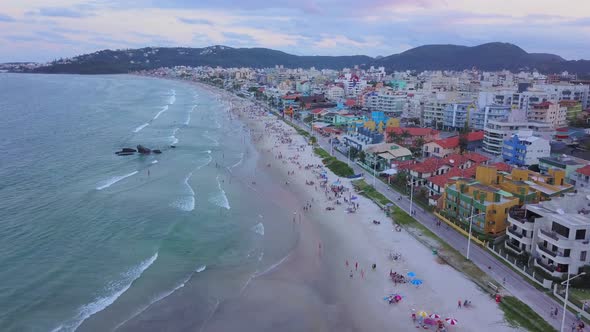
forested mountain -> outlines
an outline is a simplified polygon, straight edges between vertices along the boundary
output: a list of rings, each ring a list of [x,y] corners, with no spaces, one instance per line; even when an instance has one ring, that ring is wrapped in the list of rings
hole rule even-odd
[[[54,61],[50,65],[34,69],[35,72],[54,73],[102,74],[109,73],[125,73],[139,70],[182,65],[189,66],[252,67],[257,68],[273,67],[281,64],[288,68],[307,68],[311,67],[337,69],[358,65],[362,67],[375,66],[384,66],[388,71],[399,70],[459,70],[475,68],[492,71],[506,69],[513,71],[535,69],[548,73],[567,71],[584,75],[590,75],[590,60],[568,61],[556,55],[541,53],[528,53],[516,45],[505,43],[488,43],[471,47],[455,45],[427,45],[414,48],[398,54],[374,58],[362,55],[350,56],[299,56],[264,48],[235,48],[224,46],[215,46],[203,48],[173,48],[153,47],[125,50],[104,50],[71,58]]]

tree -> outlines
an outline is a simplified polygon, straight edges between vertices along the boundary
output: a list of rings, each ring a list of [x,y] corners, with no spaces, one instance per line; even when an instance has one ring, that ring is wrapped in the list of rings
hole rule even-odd
[[[400,144],[403,139],[402,136],[397,134],[397,133],[393,131],[389,133],[389,136],[390,140],[397,144]]]
[[[466,121],[464,127],[460,132],[459,139],[459,146],[460,154],[465,154],[463,153],[467,150],[469,141],[468,140],[469,129],[468,124]]]
[[[425,143],[426,145],[426,142],[424,138],[420,136],[418,136],[414,141],[414,146],[419,147],[417,148],[422,148]]]
[[[404,140],[404,142],[407,138],[411,137],[411,135],[408,130],[403,130],[401,134],[401,136]]]
[[[365,164],[366,159],[366,155],[365,151],[361,150],[358,154],[358,158],[361,163]]]
[[[359,150],[354,147],[349,147],[349,151],[350,159],[355,161],[359,153]]]

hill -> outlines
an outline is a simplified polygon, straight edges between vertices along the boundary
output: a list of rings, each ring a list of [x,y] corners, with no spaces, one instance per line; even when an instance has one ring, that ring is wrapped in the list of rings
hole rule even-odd
[[[513,71],[536,69],[546,73],[567,71],[585,76],[590,75],[590,61],[586,60],[568,61],[556,55],[541,53],[528,53],[514,44],[494,42],[471,47],[456,45],[427,45],[414,48],[398,54],[374,58],[362,55],[348,56],[298,56],[275,50],[263,48],[234,48],[220,45],[203,48],[167,48],[153,47],[125,50],[104,50],[67,59],[61,59],[50,64],[33,70],[34,72],[53,73],[101,74],[112,73],[125,73],[133,71],[183,65],[192,66],[249,67],[258,68],[273,67],[278,64],[290,68],[304,68],[315,67],[319,69],[339,69],[356,65],[363,67],[374,66],[383,66],[390,72],[396,70],[459,70],[475,68],[492,71],[505,69]]]
[[[513,71],[537,69],[546,72],[560,72],[566,70],[571,72],[590,73],[590,61],[583,60],[579,61],[568,61],[556,55],[541,53],[528,53],[521,48],[513,44],[496,42],[471,47],[452,45],[425,45],[397,54],[386,57],[375,61],[376,64],[383,66],[390,70],[404,70],[408,69],[419,70],[461,70],[475,67],[479,69],[492,71],[505,69]]]
[[[75,57],[71,59],[64,59],[56,61],[47,66],[37,69],[36,72],[53,73],[73,73],[90,74],[119,73],[163,67],[183,66],[206,66],[237,67],[268,68],[277,65],[283,65],[289,68],[304,68],[315,67],[319,69],[339,69],[356,65],[363,65],[372,62],[373,58],[366,56],[298,56],[275,50],[263,48],[234,48],[219,45],[203,48],[165,48],[161,47],[155,48],[150,47],[146,48],[125,50],[104,50]]]

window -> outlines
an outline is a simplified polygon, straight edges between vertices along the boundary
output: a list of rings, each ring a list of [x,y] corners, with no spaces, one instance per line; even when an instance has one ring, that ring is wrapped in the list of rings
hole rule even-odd
[[[584,229],[579,229],[581,230],[576,230],[576,235],[575,239],[578,240],[584,240],[586,236],[586,230]]]
[[[567,238],[569,238],[569,232],[570,232],[569,228],[555,222],[554,223],[553,221],[551,230]]]
[[[586,261],[587,255],[587,251],[581,251],[580,256],[580,261]]]
[[[564,257],[570,257],[571,250],[569,249],[565,249],[564,252]]]

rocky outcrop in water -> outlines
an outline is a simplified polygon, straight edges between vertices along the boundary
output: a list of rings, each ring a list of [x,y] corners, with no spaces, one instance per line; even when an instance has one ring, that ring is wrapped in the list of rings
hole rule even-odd
[[[152,150],[148,148],[141,145],[137,145],[136,149],[130,148],[123,148],[119,151],[118,151],[114,153],[119,156],[123,156],[134,155],[136,152],[143,155],[154,153],[155,154],[161,154],[162,152],[161,150],[157,149]]]
[[[151,150],[150,149],[145,147],[141,145],[137,145],[137,151],[141,154],[150,154],[151,152]]]

